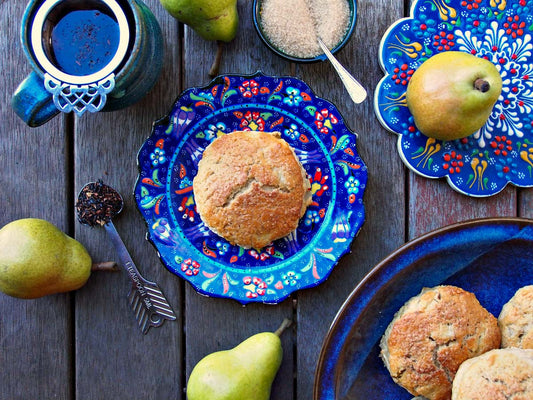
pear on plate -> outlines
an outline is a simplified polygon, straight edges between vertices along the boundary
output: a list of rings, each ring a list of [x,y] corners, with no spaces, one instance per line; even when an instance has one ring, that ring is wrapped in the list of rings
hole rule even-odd
[[[14,297],[27,299],[38,298],[46,295],[76,290],[85,284],[91,274],[92,261],[90,256],[82,244],[64,233],[51,223],[45,220],[34,218],[27,218],[13,221],[4,226],[0,231],[0,290],[6,294]]]
[[[198,362],[192,371],[187,384],[187,400],[268,400],[270,396],[272,383],[282,362],[282,348],[279,336],[284,329],[290,325],[291,320],[285,320],[276,332],[264,332],[253,335],[232,349],[211,353]]]
[[[455,51],[449,51],[436,54],[428,59],[414,72],[407,86],[406,98],[408,107],[414,118],[415,125],[423,135],[445,141],[464,138],[478,131],[487,121],[502,90],[502,81],[499,71],[491,61],[465,52]]]

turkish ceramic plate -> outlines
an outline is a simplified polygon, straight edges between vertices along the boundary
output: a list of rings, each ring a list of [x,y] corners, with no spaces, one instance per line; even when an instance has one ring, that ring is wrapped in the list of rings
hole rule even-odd
[[[418,294],[423,287],[431,287],[441,284],[451,284],[475,293],[481,304],[497,317],[502,307],[520,287],[533,283],[533,220],[514,218],[494,218],[474,220],[449,226],[427,234],[406,244],[379,263],[352,292],[339,311],[327,335],[322,348],[315,378],[314,400],[351,399],[372,399],[379,393],[379,399],[412,400],[412,395],[394,383],[379,356],[379,342],[393,316],[408,299]]]
[[[329,102],[316,96],[304,82],[291,77],[271,77],[259,73],[249,76],[228,75],[216,77],[208,86],[188,89],[180,95],[168,116],[154,123],[151,134],[138,153],[139,174],[135,189],[136,202],[148,226],[148,238],[155,246],[164,265],[172,272],[190,282],[198,292],[210,296],[232,298],[244,304],[251,302],[278,303],[297,290],[314,286],[325,280],[341,256],[349,251],[351,242],[364,221],[363,195],[367,179],[366,167],[356,150],[357,136],[348,129],[335,106]],[[204,149],[217,137],[236,130],[280,131],[283,137],[294,149],[311,180],[313,199],[298,227],[293,233],[261,249],[246,249],[232,245],[209,230],[196,212],[192,182]]]
[[[379,61],[385,75],[377,86],[374,99],[376,114],[383,126],[398,135],[397,147],[402,160],[413,171],[427,178],[446,178],[451,187],[464,194],[477,197],[483,197],[497,194],[509,183],[519,187],[533,187],[533,81],[531,77],[533,70],[532,39],[533,1],[516,0],[418,0],[413,3],[410,17],[398,21],[389,28],[382,38],[379,51]],[[444,142],[426,137],[419,132],[407,107],[405,95],[410,77],[425,60],[438,53],[451,50],[467,52],[492,61],[498,68],[503,80],[503,90],[487,122],[481,129],[465,139]]]

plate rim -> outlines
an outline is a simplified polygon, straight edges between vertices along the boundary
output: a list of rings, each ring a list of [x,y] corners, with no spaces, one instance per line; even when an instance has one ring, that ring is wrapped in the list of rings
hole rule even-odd
[[[441,235],[456,232],[465,231],[468,229],[479,228],[492,225],[503,225],[520,226],[521,229],[527,226],[533,226],[533,219],[522,217],[481,217],[458,222],[431,230],[405,243],[389,254],[375,265],[361,280],[352,290],[340,307],[334,317],[323,340],[315,371],[313,389],[313,400],[324,400],[319,396],[322,394],[320,389],[324,382],[325,361],[329,359],[327,353],[331,346],[331,342],[337,329],[344,319],[347,308],[354,303],[360,295],[372,281],[376,279],[379,273],[386,269],[393,260],[403,255],[408,253],[418,246],[435,238]],[[336,366],[335,367],[334,374],[330,379],[333,383],[326,388],[330,390],[336,390],[336,385],[338,373]],[[338,362],[338,353],[332,357],[334,361]],[[343,335],[342,339],[345,340],[347,335]]]

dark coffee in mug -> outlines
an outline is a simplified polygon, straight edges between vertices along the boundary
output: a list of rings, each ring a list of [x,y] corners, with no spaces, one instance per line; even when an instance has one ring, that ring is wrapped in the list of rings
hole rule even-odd
[[[70,12],[63,16],[52,29],[50,45],[50,57],[62,72],[74,75],[86,75],[96,72],[109,63],[118,49],[119,35],[118,23],[110,16],[98,10],[79,10]]]
[[[106,69],[106,75],[119,68],[121,61],[127,57],[127,51],[130,46],[129,41],[124,42],[124,35],[131,37],[134,32],[129,32],[135,26],[130,23],[131,17],[124,11],[127,7],[121,7],[120,1],[84,0],[59,1],[47,0],[36,14],[32,31],[32,43],[39,45],[32,47],[37,59],[47,71],[51,66],[61,73],[57,74],[50,70],[51,75],[62,81],[60,74],[79,77],[84,76],[96,76],[101,79],[98,72]],[[40,42],[35,41],[34,37],[39,37]]]

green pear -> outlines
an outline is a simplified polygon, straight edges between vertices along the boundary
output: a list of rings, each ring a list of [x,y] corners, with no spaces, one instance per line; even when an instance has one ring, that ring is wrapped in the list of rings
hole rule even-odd
[[[213,40],[227,42],[233,40],[236,35],[239,21],[237,9],[237,0],[159,0],[164,8],[175,18],[179,21],[188,25],[198,33],[202,37],[207,40]]]
[[[413,116],[416,127],[426,136],[446,141],[463,138],[473,134],[485,124],[489,117],[502,89],[502,81],[499,71],[493,63],[486,59],[478,57],[468,53],[456,51],[449,51],[434,55],[424,62],[413,74],[408,84],[406,96],[408,108]]]
[[[192,371],[187,384],[187,400],[266,400],[270,399],[271,386],[282,361],[282,348],[279,336],[284,329],[290,325],[290,320],[285,320],[282,325],[275,333],[267,332],[259,333],[248,338],[232,349],[211,353],[198,362]]]
[[[65,234],[50,222],[40,219],[28,218],[13,221],[4,226],[0,231],[0,290],[13,297],[29,299],[41,297],[46,295],[78,289],[85,284],[91,273],[92,259],[82,244]]]

